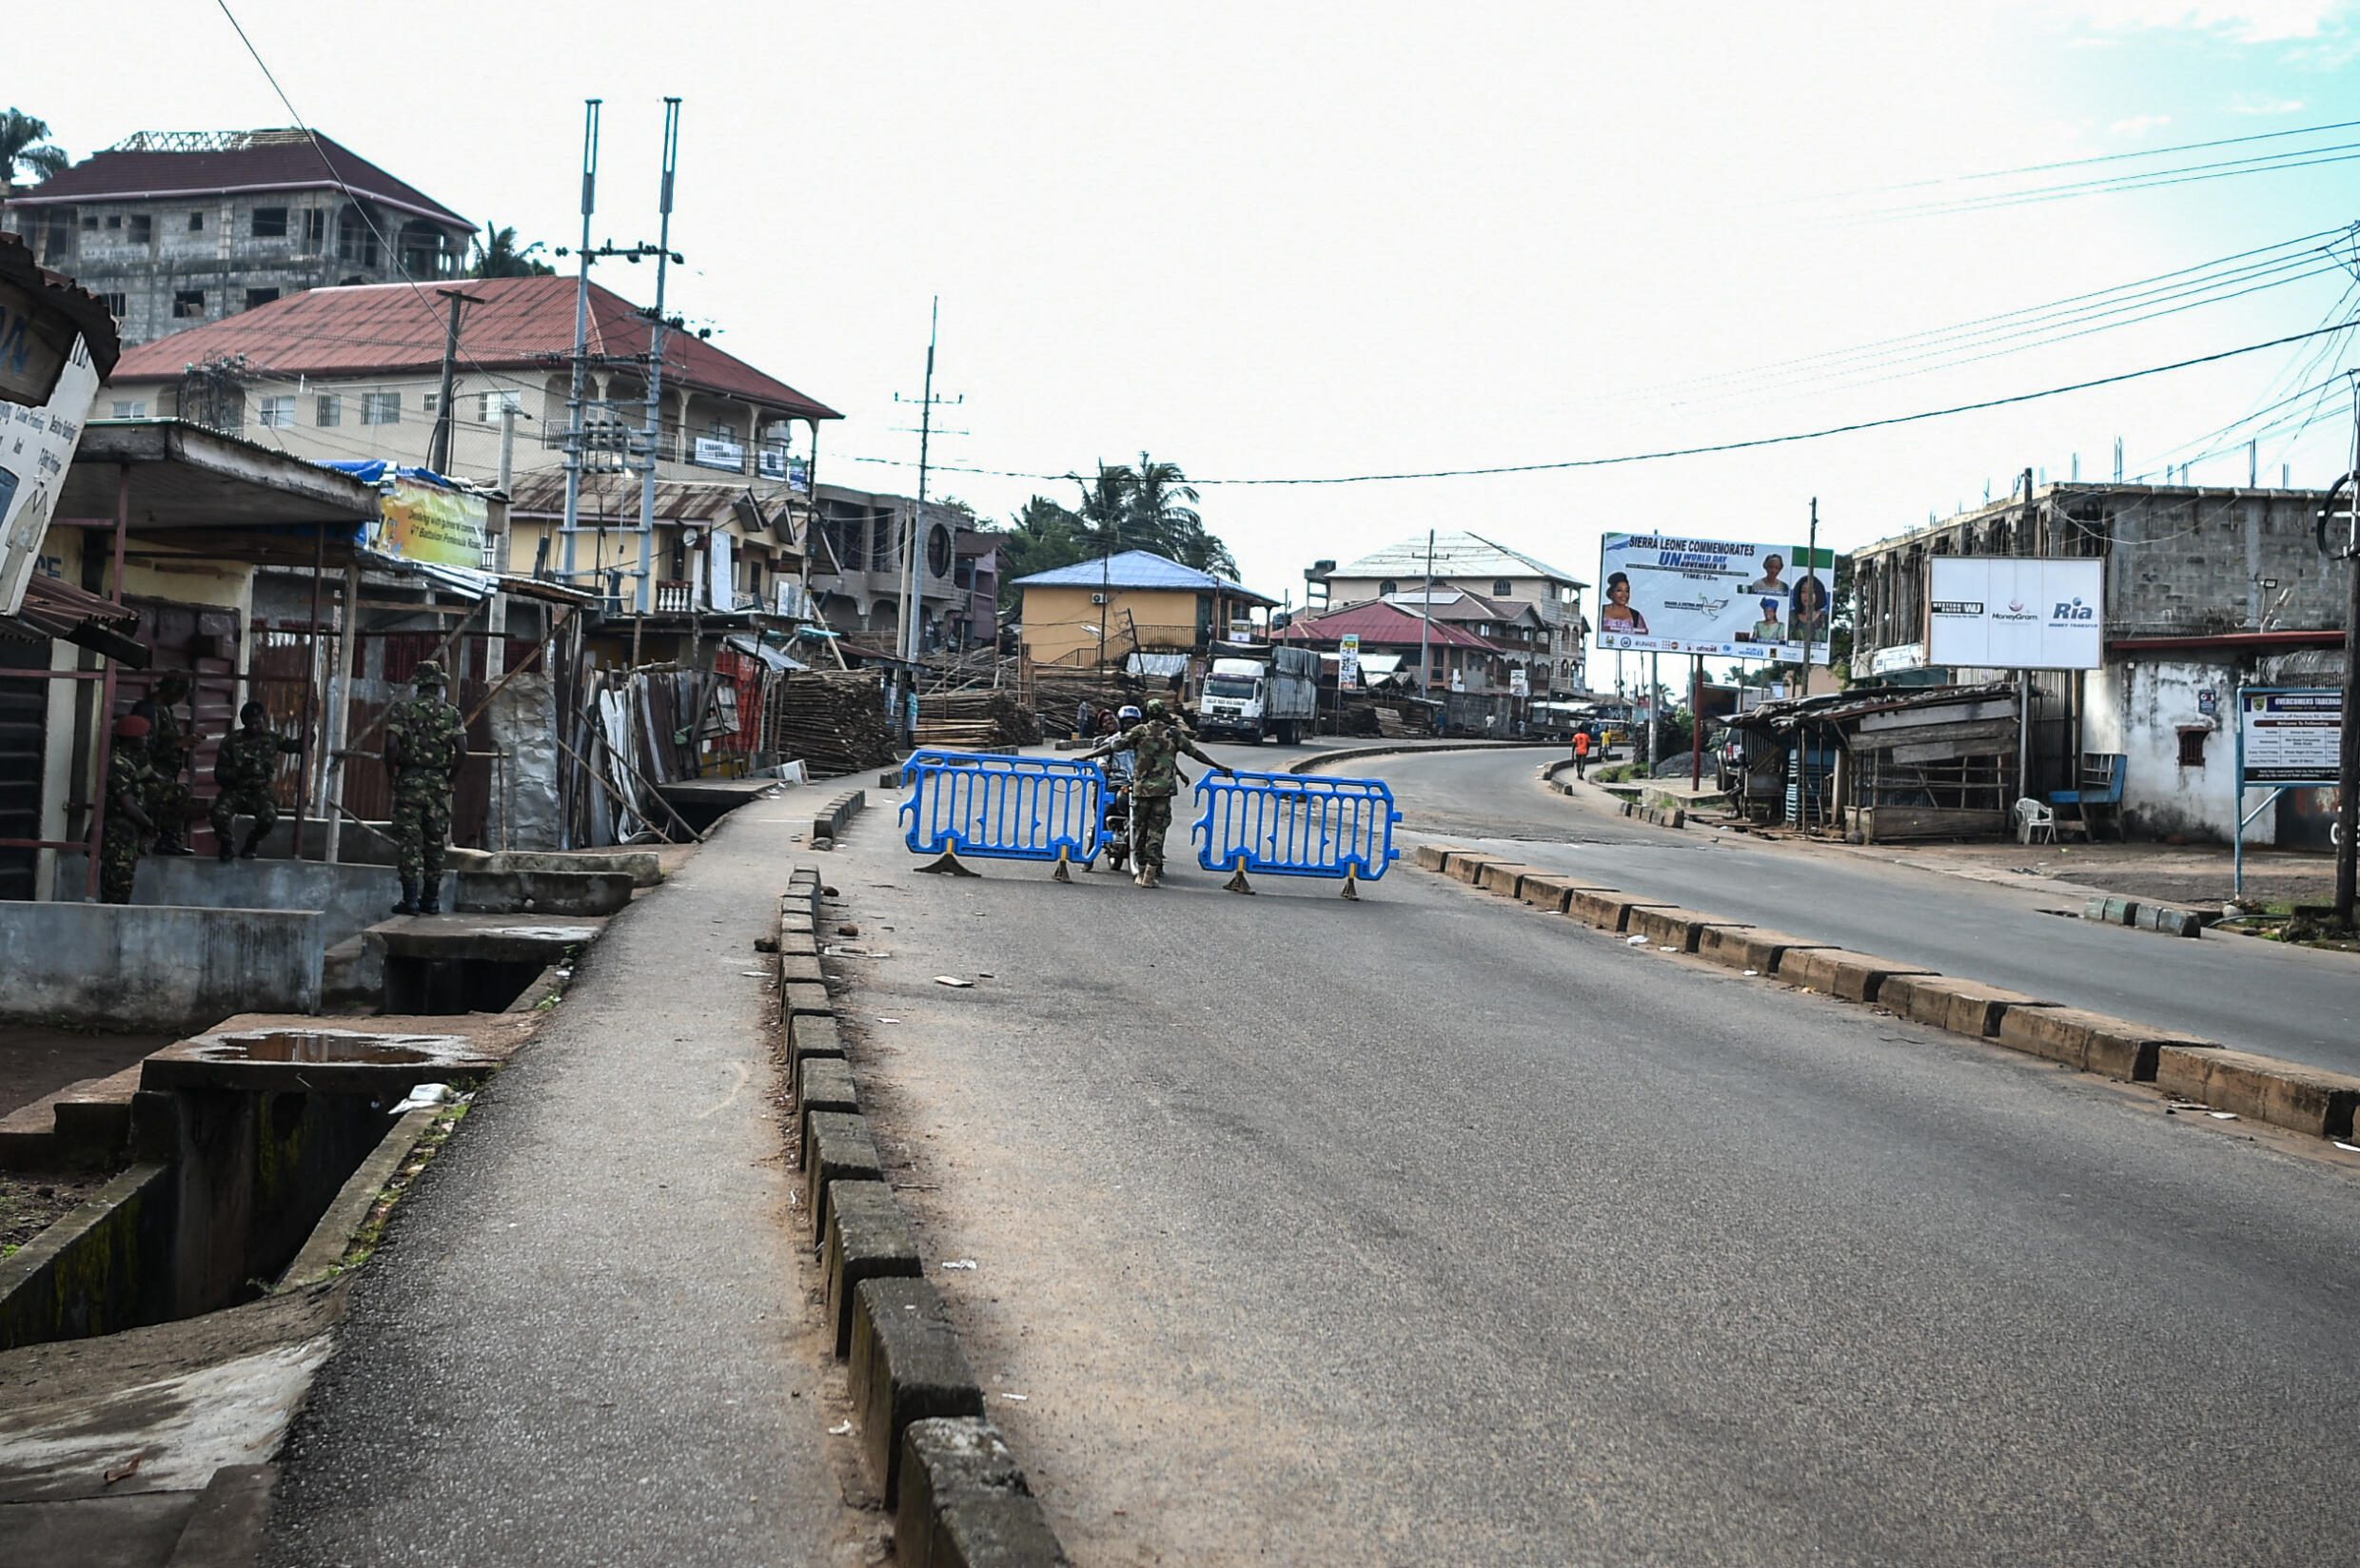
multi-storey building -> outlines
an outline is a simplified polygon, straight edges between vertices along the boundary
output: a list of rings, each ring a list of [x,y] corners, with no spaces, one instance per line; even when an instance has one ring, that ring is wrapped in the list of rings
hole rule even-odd
[[[1529,605],[1544,628],[1540,657],[1530,661],[1533,698],[1576,695],[1583,689],[1587,626],[1581,608],[1582,580],[1529,556],[1467,531],[1441,531],[1430,538],[1420,535],[1337,568],[1322,565],[1310,581],[1326,591],[1326,602],[1336,606],[1423,592],[1429,569],[1437,590],[1437,619],[1442,607],[1440,589],[1446,585],[1496,601],[1512,613],[1519,606]]]
[[[71,274],[114,311],[127,347],[195,327],[319,286],[451,278],[462,271],[474,228],[470,222],[326,137],[298,128],[206,133],[141,133],[6,200],[0,223],[28,238],[44,265]]]

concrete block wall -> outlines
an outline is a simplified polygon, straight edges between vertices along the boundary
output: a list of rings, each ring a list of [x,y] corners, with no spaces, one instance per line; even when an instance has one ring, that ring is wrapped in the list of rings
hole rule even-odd
[[[242,1011],[309,1013],[320,1007],[323,917],[315,911],[279,909],[227,909],[0,901],[0,1015],[29,1019],[73,1017],[125,1029],[177,1031],[201,1029]]]

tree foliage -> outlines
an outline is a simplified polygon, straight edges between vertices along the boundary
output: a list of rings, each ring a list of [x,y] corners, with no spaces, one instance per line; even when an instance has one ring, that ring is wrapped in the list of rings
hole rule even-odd
[[[1035,494],[999,533],[1013,578],[1132,550],[1145,550],[1214,575],[1234,578],[1239,568],[1225,542],[1207,529],[1196,507],[1201,498],[1178,463],[1156,461],[1144,451],[1137,465],[1098,463],[1091,477],[1072,476],[1079,493],[1073,506]]]
[[[29,173],[36,179],[48,179],[65,171],[71,160],[62,148],[47,144],[50,131],[47,122],[12,108],[0,114],[0,198],[17,193],[19,173]]]
[[[534,258],[534,253],[543,248],[541,241],[520,246],[517,231],[513,226],[502,226],[487,223],[485,233],[475,239],[469,276],[477,278],[553,276],[555,268]]]

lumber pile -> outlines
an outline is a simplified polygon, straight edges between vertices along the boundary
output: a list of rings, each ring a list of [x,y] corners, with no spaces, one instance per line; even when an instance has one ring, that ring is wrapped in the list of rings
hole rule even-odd
[[[1094,707],[1117,711],[1126,704],[1143,704],[1151,696],[1173,697],[1166,682],[1142,682],[1136,677],[1092,672],[1059,672],[1036,667],[1032,680],[1034,704],[1040,727],[1051,736],[1072,736],[1078,707],[1085,698]]]
[[[978,689],[920,695],[919,704],[919,743],[966,748],[1035,745],[1043,739],[1039,717],[1011,691],[1004,689]]]
[[[896,759],[897,752],[884,702],[883,678],[875,671],[783,673],[768,692],[764,732],[770,747],[785,758],[800,758],[815,776],[837,776],[879,768]]]

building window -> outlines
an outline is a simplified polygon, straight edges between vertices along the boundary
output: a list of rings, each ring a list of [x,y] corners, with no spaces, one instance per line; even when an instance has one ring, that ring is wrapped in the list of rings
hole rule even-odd
[[[251,310],[275,302],[281,297],[281,290],[275,287],[249,287],[245,292],[245,309]]]
[[[121,292],[100,294],[100,300],[111,315],[119,320],[127,313],[128,305],[127,296]]]
[[[206,299],[205,290],[176,290],[174,301],[173,314],[176,319],[202,319],[206,313]]]
[[[315,403],[315,423],[321,427],[335,427],[341,424],[342,401],[341,396],[334,394],[322,394],[317,396]]]
[[[278,428],[291,428],[295,423],[296,398],[292,395],[269,395],[260,398],[258,423],[264,427]]]
[[[327,212],[324,209],[313,208],[303,211],[303,247],[307,252],[315,253],[324,248],[325,243]]]
[[[504,412],[512,411],[521,415],[522,410],[522,398],[521,392],[509,390],[489,392],[482,395],[479,421],[487,424],[499,422]]]
[[[110,214],[106,217],[105,226],[110,230],[120,230],[123,226],[123,216],[119,214]]]
[[[111,417],[120,420],[146,418],[148,405],[144,400],[126,400],[118,399],[111,402]]]
[[[2178,765],[2183,768],[2203,768],[2205,764],[2205,743],[2210,731],[2198,729],[2181,729],[2178,733]]]
[[[365,425],[395,424],[401,422],[401,394],[397,392],[368,392],[362,395],[362,423]]]
[[[146,214],[133,214],[129,220],[128,237],[131,242],[142,245],[149,245],[152,240],[152,216]]]
[[[256,239],[284,239],[288,233],[288,210],[285,206],[256,207],[251,214],[251,236]]]
[[[1496,597],[1504,597],[1510,594],[1512,586],[1508,579],[1495,579],[1492,588],[1492,594]]]
[[[429,417],[435,416],[440,412],[441,402],[440,393],[426,393],[423,399],[423,413]]]
[[[100,225],[100,220],[96,214],[83,215],[81,225],[84,230],[93,232],[97,231]]]
[[[1379,594],[1381,598],[1388,598],[1398,593],[1398,585],[1395,579],[1386,579],[1380,583]]]
[[[200,209],[189,211],[187,219],[187,230],[192,233],[204,231],[206,225],[206,213]]]

